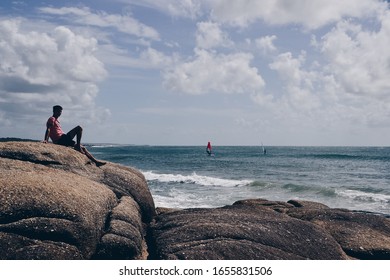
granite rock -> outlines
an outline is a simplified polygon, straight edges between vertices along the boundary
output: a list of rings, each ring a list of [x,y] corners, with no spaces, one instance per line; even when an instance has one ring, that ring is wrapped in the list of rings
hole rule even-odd
[[[255,198],[238,201],[231,205],[218,208],[198,208],[184,209],[156,208],[145,178],[138,170],[109,162],[98,168],[82,154],[72,149],[56,145],[33,142],[0,142],[0,252],[0,259],[131,259],[236,260],[297,260],[390,259],[390,217],[379,214],[331,208],[324,204],[312,201],[291,200],[286,202]]]
[[[151,257],[157,259],[213,259],[217,260],[224,259],[289,260],[302,259],[325,260],[356,259],[390,259],[390,221],[388,217],[378,214],[353,211],[342,209],[333,209],[323,204],[317,202],[292,200],[287,202],[273,201],[262,199],[248,199],[236,202],[231,206],[212,209],[157,209],[158,214],[151,226],[152,246]]]
[[[138,170],[115,164],[109,163],[99,168],[89,161],[86,156],[70,148],[56,145],[33,142],[6,142],[0,144],[0,250],[2,259],[116,259],[120,258],[133,259],[145,259],[147,250],[145,241],[146,227],[155,215],[154,202],[144,177]]]

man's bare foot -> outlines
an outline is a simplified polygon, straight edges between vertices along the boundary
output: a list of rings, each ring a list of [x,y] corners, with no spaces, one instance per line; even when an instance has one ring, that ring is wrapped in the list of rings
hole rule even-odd
[[[98,161],[95,163],[97,167],[98,167],[102,166],[106,164],[106,162]]]

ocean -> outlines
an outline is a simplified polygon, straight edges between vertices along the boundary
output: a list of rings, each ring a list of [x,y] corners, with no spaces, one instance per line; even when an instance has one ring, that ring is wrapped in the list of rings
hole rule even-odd
[[[97,158],[137,168],[144,174],[154,199],[156,207],[180,208],[219,207],[231,204],[238,200],[253,198],[260,198],[285,202],[291,199],[308,200],[323,203],[333,208],[340,208],[390,214],[390,147],[266,147],[267,153],[263,153],[262,147],[248,146],[213,146],[213,155],[208,157],[205,146],[145,146],[123,145],[95,145],[87,147]]]

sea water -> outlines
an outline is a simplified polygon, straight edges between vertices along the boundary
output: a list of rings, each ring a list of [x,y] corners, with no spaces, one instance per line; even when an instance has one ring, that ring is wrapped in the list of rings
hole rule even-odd
[[[331,207],[390,214],[390,147],[266,147],[267,153],[263,153],[262,147],[236,146],[213,147],[214,155],[208,157],[205,146],[144,146],[122,145],[92,145],[88,148],[97,158],[137,168],[143,173],[147,181],[157,207],[184,208],[207,207],[218,207],[231,204],[238,200],[254,198],[261,198],[285,202],[291,199],[316,201],[323,203]]]

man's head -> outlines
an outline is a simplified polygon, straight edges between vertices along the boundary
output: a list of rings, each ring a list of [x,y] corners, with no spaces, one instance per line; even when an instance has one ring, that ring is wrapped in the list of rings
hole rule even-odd
[[[63,109],[60,105],[56,105],[54,106],[53,107],[53,116],[58,117],[61,115]]]

